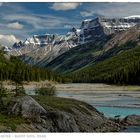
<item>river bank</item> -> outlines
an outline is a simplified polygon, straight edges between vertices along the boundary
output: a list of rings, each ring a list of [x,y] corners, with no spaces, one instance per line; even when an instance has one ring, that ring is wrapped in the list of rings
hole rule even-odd
[[[105,116],[109,117],[113,117],[118,115],[122,118],[127,116],[128,115],[135,114],[140,115],[140,86],[120,86],[101,84],[58,84],[60,85],[56,85],[57,89],[57,96],[60,97],[71,98],[79,100],[86,102],[95,107],[101,112],[105,114]]]
[[[87,103],[88,103],[94,107],[95,107],[105,114],[108,117],[113,117],[117,115],[119,115],[122,117],[124,117],[128,115],[135,114],[140,115],[140,86],[118,86],[114,85],[98,84],[84,84],[80,83],[74,84],[61,84],[51,83],[54,84],[56,87],[56,96],[60,97],[71,98],[83,101]],[[36,82],[24,83],[24,87],[27,94],[30,95],[35,95],[35,88],[40,87],[38,86],[44,85],[50,83],[47,81],[42,81],[40,82]],[[10,83],[9,84],[5,84],[6,88],[10,89],[14,88]]]

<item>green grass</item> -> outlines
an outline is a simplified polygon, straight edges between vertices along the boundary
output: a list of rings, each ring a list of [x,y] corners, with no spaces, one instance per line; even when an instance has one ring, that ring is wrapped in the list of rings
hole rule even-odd
[[[47,109],[47,106],[49,106],[55,109],[62,110],[60,111],[72,112],[73,107],[74,108],[80,111],[90,115],[91,113],[87,110],[90,109],[88,110],[92,110],[96,111],[96,109],[95,109],[91,106],[86,103],[82,102],[83,101],[78,101],[74,99],[69,99],[58,97],[46,96],[48,97],[42,96],[32,96],[35,100],[39,102],[43,107]]]
[[[1,93],[0,108],[0,126],[6,126],[6,127],[11,129],[11,130],[15,131],[17,125],[19,125],[23,123],[27,123],[27,120],[26,120],[20,116],[9,115],[8,112],[9,114],[9,107],[11,100],[15,94],[10,93],[10,91],[6,91],[5,89],[5,92],[3,88],[2,90],[3,90],[4,93],[3,94]],[[2,86],[0,87],[2,88]]]
[[[20,117],[22,116],[14,116],[8,115],[0,114],[0,125],[5,126],[10,128],[14,131],[16,128],[16,126],[24,123],[27,123],[27,120],[23,118]]]

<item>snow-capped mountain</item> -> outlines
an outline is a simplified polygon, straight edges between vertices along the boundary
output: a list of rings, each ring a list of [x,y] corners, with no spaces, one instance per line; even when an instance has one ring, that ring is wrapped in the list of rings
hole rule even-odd
[[[24,60],[31,64],[34,64],[45,58],[47,58],[49,62],[57,56],[70,49],[71,48],[76,46],[77,44],[77,38],[74,32],[69,32],[65,35],[59,35],[47,34],[39,36],[40,35],[35,35],[32,37],[28,38],[23,42],[15,43],[13,46],[13,50],[10,52],[8,52],[12,55],[18,56],[22,56],[23,59],[24,57]]]
[[[0,44],[0,50],[2,50],[6,52],[11,52],[12,50],[13,49],[7,46],[3,45]]]
[[[26,62],[30,64],[38,64],[43,65],[44,62],[49,62],[51,61],[58,56],[72,48],[78,45],[94,41],[97,39],[101,39],[111,34],[119,32],[124,30],[128,30],[129,28],[133,27],[138,24],[140,24],[140,16],[136,15],[138,16],[133,16],[122,18],[111,18],[113,19],[105,18],[101,18],[97,17],[93,19],[87,19],[83,21],[82,22],[80,27],[78,28],[74,28],[74,27],[65,35],[50,34],[40,35],[35,35],[32,37],[28,38],[23,42],[15,43],[12,48],[12,50],[8,51],[10,55],[21,56],[21,59]]]

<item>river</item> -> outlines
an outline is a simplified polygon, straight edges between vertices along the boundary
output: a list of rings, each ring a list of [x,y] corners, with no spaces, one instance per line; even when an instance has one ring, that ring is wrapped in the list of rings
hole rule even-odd
[[[113,117],[119,115],[121,116],[119,117],[126,117],[124,116],[135,114],[140,115],[140,86],[116,86],[101,84],[60,84],[56,85],[57,92],[56,90],[56,96],[60,97],[71,98],[83,101],[88,103],[96,108],[101,112],[105,114],[105,116],[109,117]],[[30,85],[26,87],[25,88],[27,93],[30,94],[34,94],[34,86],[30,86]]]
[[[113,117],[119,115],[121,116],[119,117],[124,117],[128,115],[135,114],[140,115],[140,98],[134,97],[127,94],[127,95],[122,92],[123,93],[109,93],[105,92],[105,94],[103,91],[99,93],[93,93],[93,91],[88,91],[83,92],[79,91],[57,91],[57,94],[55,94],[59,97],[72,98],[86,102],[98,109],[101,112],[105,114],[105,116],[109,117]]]

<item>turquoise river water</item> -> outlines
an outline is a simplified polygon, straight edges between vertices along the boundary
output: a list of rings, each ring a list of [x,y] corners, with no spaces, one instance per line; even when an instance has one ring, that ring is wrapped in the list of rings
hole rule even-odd
[[[57,91],[57,96],[59,97],[72,98],[87,102],[88,103],[96,108],[101,112],[105,114],[105,116],[109,117],[113,117],[119,115],[121,116],[119,117],[124,117],[128,115],[135,114],[140,115],[140,98],[130,96],[122,94],[104,93],[99,93],[95,94],[89,92],[83,93],[85,92],[63,91]]]

